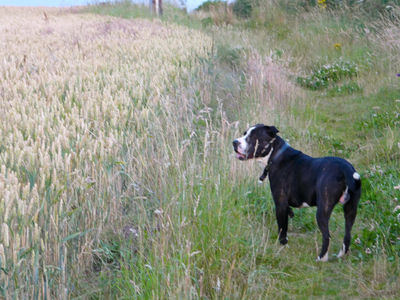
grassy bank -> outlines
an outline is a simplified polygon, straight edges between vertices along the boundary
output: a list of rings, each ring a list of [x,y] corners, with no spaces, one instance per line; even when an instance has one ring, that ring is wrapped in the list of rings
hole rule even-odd
[[[186,197],[178,204],[191,207],[192,213],[179,213],[177,234],[181,241],[170,241],[172,248],[161,255],[152,258],[145,273],[146,288],[140,289],[143,278],[137,271],[137,258],[129,259],[130,265],[115,278],[107,293],[127,296],[126,291],[139,297],[231,297],[235,298],[338,297],[360,297],[397,298],[399,285],[399,220],[395,208],[398,204],[399,166],[399,104],[400,92],[397,74],[399,45],[392,37],[400,35],[396,23],[385,18],[376,18],[371,22],[370,17],[361,14],[355,19],[348,10],[329,11],[317,8],[297,14],[285,10],[271,2],[267,2],[248,20],[231,20],[219,12],[201,13],[193,17],[195,23],[200,20],[214,40],[214,50],[209,61],[204,62],[209,69],[206,77],[210,83],[211,97],[225,115],[227,124],[235,124],[239,131],[256,121],[279,125],[283,136],[294,146],[313,155],[337,155],[352,161],[363,176],[363,195],[356,224],[353,230],[352,254],[343,261],[332,258],[330,264],[320,265],[314,262],[320,240],[313,209],[296,211],[289,230],[291,234],[289,247],[283,248],[278,245],[273,207],[268,189],[254,185],[259,172],[253,165],[233,161],[229,151],[231,138],[237,136],[236,129],[211,148],[216,152],[206,163],[199,158],[195,169],[211,181],[201,182],[199,190],[177,191],[178,197]],[[331,255],[340,248],[343,231],[343,215],[338,206],[331,219],[332,246]],[[217,25],[228,19],[229,26],[210,26],[210,17]],[[189,277],[180,278],[176,273]],[[218,132],[225,132],[223,127]]]
[[[332,12],[318,7],[295,13],[267,0],[248,20],[237,19],[227,10],[189,16],[177,9],[166,10],[163,20],[153,19],[141,8],[127,3],[87,7],[84,14],[49,15],[43,19],[41,12],[34,12],[32,22],[40,20],[37,27],[25,28],[21,22],[19,29],[33,39],[27,59],[19,46],[14,49],[15,56],[5,50],[4,73],[11,79],[2,86],[6,101],[3,108],[16,107],[1,128],[2,187],[2,233],[0,251],[2,265],[1,286],[4,298],[21,295],[53,298],[128,299],[136,298],[187,299],[241,298],[245,299],[286,298],[398,298],[400,264],[399,215],[400,155],[399,116],[400,112],[399,43],[400,28],[392,17],[370,20],[360,13],[356,18],[346,9]],[[230,142],[250,125],[259,122],[276,125],[292,146],[312,155],[337,155],[350,160],[362,176],[363,193],[353,233],[351,253],[341,261],[335,257],[342,243],[344,222],[341,207],[336,207],[330,222],[331,238],[330,261],[324,264],[315,262],[321,237],[316,225],[314,208],[297,210],[289,226],[289,246],[283,247],[278,244],[274,208],[268,186],[255,183],[261,171],[255,163],[235,161]],[[12,127],[22,118],[28,126]],[[4,201],[11,190],[13,202]],[[35,119],[37,115],[45,117],[45,123]],[[17,44],[10,32],[10,45]],[[38,40],[30,30],[41,33]],[[56,59],[49,65],[48,58]]]
[[[167,230],[159,232],[160,236],[150,238],[153,244],[146,253],[130,253],[121,270],[111,272],[115,278],[103,281],[106,286],[96,295],[125,297],[186,298],[248,298],[327,297],[397,298],[399,285],[399,244],[398,189],[400,175],[399,114],[400,89],[397,74],[399,46],[393,37],[399,35],[400,30],[394,21],[384,17],[370,20],[370,16],[361,14],[354,18],[348,9],[331,11],[317,7],[301,13],[286,10],[272,2],[266,2],[247,20],[234,19],[228,11],[202,12],[192,17],[194,24],[202,22],[204,31],[213,38],[213,50],[203,63],[206,68],[191,76],[207,81],[205,86],[196,80],[185,84],[184,88],[201,95],[197,100],[222,117],[218,122],[213,121],[216,141],[211,140],[206,152],[213,154],[204,160],[202,147],[213,134],[207,133],[200,138],[205,142],[190,155],[195,179],[188,184],[187,180],[171,191],[174,201],[167,201],[167,217],[162,216],[160,221]],[[313,155],[337,155],[352,161],[363,176],[363,194],[356,223],[353,229],[352,252],[345,260],[337,260],[334,254],[339,250],[343,234],[343,216],[339,206],[335,209],[330,226],[332,237],[331,262],[323,265],[315,263],[320,237],[315,220],[315,209],[297,210],[290,224],[290,245],[284,248],[278,244],[273,206],[268,188],[254,184],[260,171],[251,163],[243,163],[233,160],[230,149],[231,139],[256,121],[277,125],[283,135],[295,147]],[[195,123],[195,133],[201,133],[203,124]],[[92,284],[98,288],[98,280]]]

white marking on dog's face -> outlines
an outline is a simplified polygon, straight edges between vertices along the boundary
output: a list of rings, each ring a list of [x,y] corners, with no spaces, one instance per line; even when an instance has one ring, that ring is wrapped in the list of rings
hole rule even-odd
[[[240,160],[244,160],[262,157],[266,156],[269,152],[273,141],[275,140],[276,134],[278,131],[275,127],[271,126],[266,126],[262,124],[256,124],[247,130],[242,137],[236,139],[232,142],[234,150],[236,153],[236,157]]]
[[[311,207],[305,202],[304,201],[300,207],[301,208]]]
[[[360,180],[360,174],[356,172],[354,173],[353,174],[353,178],[356,180]]]
[[[341,247],[340,251],[337,256],[339,258],[343,257],[345,254],[345,245],[343,242],[342,249]]]
[[[249,147],[249,145],[247,141],[247,137],[252,133],[250,132],[256,128],[256,127],[252,126],[254,127],[249,128],[245,134],[245,135],[237,139],[238,143],[239,141],[238,150],[239,152],[246,155]]]

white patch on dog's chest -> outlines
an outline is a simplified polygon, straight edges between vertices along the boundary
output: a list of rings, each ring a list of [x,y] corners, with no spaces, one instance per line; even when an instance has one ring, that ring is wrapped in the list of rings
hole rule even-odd
[[[300,207],[300,208],[304,208],[309,207],[311,206],[309,205],[305,202],[304,201]]]

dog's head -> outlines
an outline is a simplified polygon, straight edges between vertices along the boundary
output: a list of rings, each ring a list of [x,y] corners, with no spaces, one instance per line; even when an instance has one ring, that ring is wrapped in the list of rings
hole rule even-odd
[[[256,124],[245,131],[243,136],[233,141],[233,148],[236,153],[236,157],[241,160],[245,160],[253,158],[257,158],[266,156],[269,153],[272,142],[274,141],[279,131],[276,127],[272,126],[267,126],[263,124]]]

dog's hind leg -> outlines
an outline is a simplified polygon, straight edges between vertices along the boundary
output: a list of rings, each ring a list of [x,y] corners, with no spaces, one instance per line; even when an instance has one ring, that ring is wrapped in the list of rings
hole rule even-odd
[[[288,207],[288,216],[291,218],[295,217],[294,216],[294,215],[293,211],[291,207]]]
[[[320,230],[322,234],[322,248],[320,253],[317,259],[317,261],[321,261],[325,262],[328,261],[328,252],[330,240],[329,227],[329,220],[332,210],[333,209],[327,209],[326,207],[318,206],[317,213],[317,222]]]
[[[339,258],[343,256],[348,252],[350,244],[351,238],[351,230],[355,220],[357,212],[357,202],[359,201],[354,201],[354,199],[351,199],[350,201],[346,203],[343,207],[345,220],[345,234],[343,243],[342,248],[336,257],[340,257]]]

